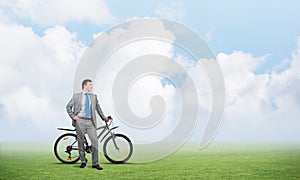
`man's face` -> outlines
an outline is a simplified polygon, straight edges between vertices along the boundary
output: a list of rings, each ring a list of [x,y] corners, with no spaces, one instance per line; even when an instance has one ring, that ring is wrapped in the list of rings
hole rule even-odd
[[[87,82],[87,83],[84,87],[85,90],[89,92],[91,92],[93,87],[93,86],[92,82]]]

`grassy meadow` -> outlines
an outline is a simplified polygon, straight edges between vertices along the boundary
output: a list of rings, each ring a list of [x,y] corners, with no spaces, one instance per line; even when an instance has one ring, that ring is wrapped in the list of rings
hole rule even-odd
[[[91,167],[91,155],[86,155],[89,161],[87,167],[83,169],[79,168],[80,162],[73,164],[61,164],[55,157],[53,151],[53,144],[37,143],[2,143],[0,145],[0,173],[1,171],[0,179],[77,179],[173,179],[269,179],[300,179],[300,143],[213,143],[206,148],[201,150],[194,144],[188,144],[166,158],[150,163],[138,164],[130,163],[118,165],[109,163],[102,154],[99,155],[100,165],[105,169],[101,171],[96,170]]]

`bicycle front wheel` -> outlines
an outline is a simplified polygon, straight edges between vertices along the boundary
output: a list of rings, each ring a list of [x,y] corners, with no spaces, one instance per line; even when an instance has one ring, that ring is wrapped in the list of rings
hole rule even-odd
[[[55,155],[60,162],[67,164],[71,164],[76,163],[79,159],[78,145],[77,138],[76,134],[68,133],[61,135],[56,141],[54,147],[54,151]]]
[[[124,163],[129,160],[133,152],[133,146],[130,139],[126,136],[122,134],[116,134],[107,138],[105,142],[104,141],[103,149],[104,155],[108,161],[112,162],[110,163],[120,164]]]

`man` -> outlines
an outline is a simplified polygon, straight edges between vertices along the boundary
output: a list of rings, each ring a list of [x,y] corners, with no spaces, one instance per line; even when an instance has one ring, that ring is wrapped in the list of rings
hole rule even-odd
[[[98,164],[98,141],[96,131],[97,124],[96,117],[96,111],[104,122],[107,122],[109,121],[108,117],[105,117],[100,106],[98,102],[97,95],[91,93],[93,87],[91,79],[85,79],[82,83],[82,92],[74,94],[72,98],[68,103],[66,107],[67,112],[72,120],[72,125],[76,127],[76,131],[78,142],[78,146],[81,163],[80,168],[84,168],[86,166],[87,160],[85,156],[84,145],[84,137],[87,132],[92,144],[92,167],[98,170],[104,169]]]

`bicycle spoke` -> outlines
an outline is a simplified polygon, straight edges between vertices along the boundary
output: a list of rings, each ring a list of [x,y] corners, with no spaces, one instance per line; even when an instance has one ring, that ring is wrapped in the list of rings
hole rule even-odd
[[[73,163],[77,161],[78,161],[79,157],[78,148],[76,137],[76,135],[74,134],[64,134],[66,135],[62,135],[58,140],[55,145],[55,154],[58,159],[64,163]]]
[[[104,145],[105,151],[105,157],[110,161],[114,163],[123,163],[129,159],[131,155],[132,151],[132,144],[122,135],[113,136],[116,138],[113,138],[112,136],[106,141]]]

